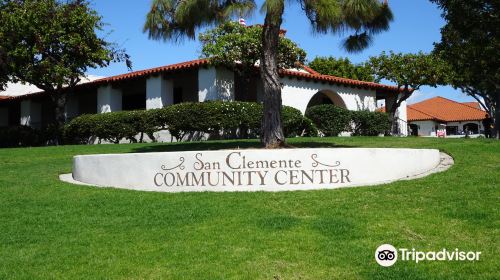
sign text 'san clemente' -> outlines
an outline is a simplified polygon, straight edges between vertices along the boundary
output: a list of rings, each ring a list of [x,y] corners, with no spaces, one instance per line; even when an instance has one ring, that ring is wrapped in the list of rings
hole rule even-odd
[[[157,187],[190,187],[197,186],[204,187],[208,186],[213,187],[227,186],[244,187],[274,185],[330,185],[350,183],[350,171],[344,168],[340,168],[341,163],[337,160],[332,164],[320,162],[317,154],[311,154],[309,158],[292,158],[269,160],[250,159],[241,152],[229,152],[223,161],[211,161],[203,157],[203,153],[196,153],[193,160],[189,161],[193,165],[185,166],[185,157],[180,157],[178,163],[172,166],[164,165],[160,166],[160,171],[155,174],[153,179],[154,183]]]

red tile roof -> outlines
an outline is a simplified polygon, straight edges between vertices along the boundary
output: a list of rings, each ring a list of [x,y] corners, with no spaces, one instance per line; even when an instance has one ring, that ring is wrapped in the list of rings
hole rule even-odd
[[[6,96],[0,95],[0,101],[10,99],[11,97],[10,96]]]
[[[208,60],[204,59],[197,59],[199,60],[194,60],[175,64],[153,68],[148,69],[144,70],[136,71],[120,75],[100,79],[84,84],[100,84],[125,80],[133,78],[137,78],[165,72],[171,72],[175,71],[188,69],[202,67],[200,66],[205,66],[209,64]]]
[[[407,115],[408,121],[433,120],[449,122],[454,121],[464,121],[481,120],[485,119],[486,112],[482,110],[466,104],[458,102],[438,96],[438,97],[431,98],[418,103],[407,106]]]
[[[321,75],[320,73],[309,67],[304,65],[300,66],[306,71],[310,73],[310,74],[317,75]]]
[[[440,119],[438,119],[430,115],[418,110],[411,107],[411,105],[408,105],[407,108],[407,120],[409,121],[413,121],[420,120],[418,121],[429,120],[436,120],[443,121]]]
[[[357,88],[361,88],[377,90],[381,90],[391,92],[398,92],[399,88],[395,86],[392,86],[375,83],[356,80],[327,75],[306,73],[297,71],[289,70],[279,70],[281,76],[286,76],[299,78],[303,78],[309,80],[314,80],[318,81],[327,82],[340,85],[353,87]]]
[[[462,104],[469,105],[467,106],[473,107],[477,109],[483,110],[482,109],[479,103],[480,102],[462,102]]]
[[[81,87],[96,86],[104,84],[138,78],[146,77],[150,75],[193,69],[209,65],[209,61],[206,59],[198,59],[190,61],[164,66],[137,71],[127,73],[95,80],[77,85],[77,87]],[[345,86],[377,90],[381,90],[387,92],[397,92],[399,91],[398,87],[385,85],[381,84],[350,79],[327,75],[323,75],[306,66],[302,66],[308,73],[290,70],[279,70],[280,76],[284,76],[293,77],[301,79],[312,80],[331,83]],[[24,95],[13,97],[14,98],[22,98],[36,94],[43,94],[43,92],[39,92],[28,95]]]

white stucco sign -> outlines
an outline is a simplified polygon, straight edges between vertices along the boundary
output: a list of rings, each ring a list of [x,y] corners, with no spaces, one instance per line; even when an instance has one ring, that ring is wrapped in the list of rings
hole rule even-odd
[[[378,184],[420,175],[437,167],[440,161],[439,151],[428,149],[375,149],[353,148],[320,148],[322,149],[238,150],[204,151],[146,153],[87,155],[74,157],[72,178],[76,182],[94,185],[149,191],[177,192],[186,191],[271,191],[294,190],[323,189]]]

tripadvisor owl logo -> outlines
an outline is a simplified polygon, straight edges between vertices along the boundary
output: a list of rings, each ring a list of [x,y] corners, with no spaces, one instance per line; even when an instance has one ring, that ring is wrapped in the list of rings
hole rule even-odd
[[[387,267],[394,265],[398,259],[401,261],[411,261],[417,263],[424,261],[480,261],[481,251],[463,251],[456,248],[451,250],[444,248],[438,251],[420,251],[415,249],[401,248],[397,249],[393,246],[389,244],[383,244],[378,247],[375,252],[375,259],[378,264],[382,266]]]
[[[386,267],[392,266],[397,260],[398,256],[397,255],[397,251],[395,247],[389,244],[383,244],[376,249],[375,254],[375,259],[379,265]]]

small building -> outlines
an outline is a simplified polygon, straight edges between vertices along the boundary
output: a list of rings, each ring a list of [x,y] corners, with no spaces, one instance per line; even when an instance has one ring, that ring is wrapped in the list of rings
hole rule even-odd
[[[72,92],[67,92],[66,116],[68,121],[79,115],[90,113],[104,113],[124,110],[155,109],[182,102],[202,102],[210,100],[241,101],[262,102],[263,87],[257,67],[246,94],[242,94],[241,79],[235,72],[223,67],[214,67],[205,59],[191,61],[133,72],[95,80],[77,85]],[[378,100],[384,100],[386,104],[390,104],[400,92],[397,87],[320,74],[305,66],[295,69],[280,70],[283,104],[296,108],[304,113],[308,107],[320,104],[333,104],[351,110],[367,110],[374,111]],[[0,102],[0,126],[28,125],[37,128],[50,124],[55,118],[53,106],[47,93],[39,92],[19,96],[1,97]],[[401,114],[405,119],[407,114]]]
[[[441,97],[435,97],[413,104],[407,106],[407,117],[409,125],[409,130],[411,135],[420,136],[431,136],[435,137],[439,136],[456,137],[467,135],[475,135],[484,134],[484,128],[482,122],[486,117],[487,113],[482,110],[478,102],[466,102],[462,103]]]

